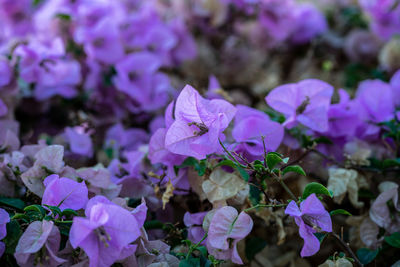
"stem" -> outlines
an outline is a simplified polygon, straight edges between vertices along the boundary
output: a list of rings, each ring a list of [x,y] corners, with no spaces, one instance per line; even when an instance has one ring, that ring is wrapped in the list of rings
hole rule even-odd
[[[73,223],[73,221],[71,220],[67,221],[55,220],[56,223]]]
[[[220,144],[224,150],[229,156],[230,157],[238,164],[238,166],[242,167],[242,163],[241,165],[237,160],[226,148],[223,144],[220,139],[218,139]]]
[[[298,201],[297,200],[295,196],[291,190],[287,186],[284,182],[282,178],[280,176],[279,178],[279,182],[281,185],[290,196],[294,201]]]
[[[189,248],[189,250],[186,256],[186,259],[189,259],[190,256],[193,251],[207,238],[208,234],[206,233],[205,233],[201,240],[193,246]]]
[[[332,232],[330,234],[342,245],[355,261],[355,264],[356,262],[357,266],[362,267],[364,266],[359,260],[355,254],[350,247],[348,243],[344,242],[336,233]]]
[[[244,212],[252,211],[251,210],[263,207],[285,207],[289,204],[258,204],[254,206],[246,209],[245,208]]]

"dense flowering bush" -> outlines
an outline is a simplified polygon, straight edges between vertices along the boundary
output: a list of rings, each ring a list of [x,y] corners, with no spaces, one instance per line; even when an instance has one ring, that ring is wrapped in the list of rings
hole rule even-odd
[[[400,206],[398,197],[400,170],[400,3],[396,0],[320,1],[270,0],[0,0],[0,261],[3,266],[180,266],[366,266],[400,266]]]

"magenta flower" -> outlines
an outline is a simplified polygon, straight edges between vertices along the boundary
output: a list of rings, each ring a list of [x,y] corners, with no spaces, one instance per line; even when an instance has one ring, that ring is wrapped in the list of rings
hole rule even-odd
[[[96,196],[88,202],[85,212],[86,218],[78,217],[74,217],[73,223],[70,232],[70,241],[73,248],[81,247],[89,257],[90,262],[89,267],[105,266],[109,266],[122,257],[127,257],[125,251],[126,247],[140,236],[140,227],[134,215],[127,210],[111,202],[103,196]]]
[[[328,110],[330,105],[331,97],[333,93],[333,87],[330,85],[322,81],[314,79],[307,79],[295,84],[286,84],[273,89],[265,99],[269,106],[282,113],[286,116],[285,126],[289,128],[293,127],[298,123],[305,125],[311,129],[320,132],[328,131]]]
[[[300,204],[300,210],[295,201],[291,201],[287,207],[284,213],[294,217],[296,223],[299,227],[299,232],[300,236],[304,239],[304,245],[301,254],[302,257],[311,256],[318,252],[320,245],[318,238],[314,235],[318,230],[328,232],[332,232],[332,224],[331,217],[315,194],[311,194],[309,197]]]
[[[58,206],[61,210],[68,209],[78,210],[84,208],[88,200],[88,190],[84,182],[79,183],[71,179],[62,177],[60,178],[58,175],[54,174],[47,177],[43,182],[46,188],[44,192],[42,200],[42,204],[53,206]]]
[[[239,215],[236,209],[228,205],[217,210],[211,220],[208,231],[207,246],[209,253],[218,259],[226,260],[230,259],[237,264],[243,264],[237,250],[237,243],[248,235],[252,229],[253,225],[253,221],[249,215],[242,211]]]
[[[6,226],[9,221],[10,223],[10,218],[8,213],[3,209],[0,208],[0,240],[6,237],[7,233]],[[2,242],[0,242],[0,257],[2,256],[5,250],[5,244]]]
[[[220,151],[220,147],[218,139],[224,139],[223,131],[226,129],[236,113],[235,107],[226,101],[218,99],[211,100],[207,100],[200,96],[198,92],[192,87],[188,85],[182,91],[176,100],[175,109],[175,120],[167,131],[165,139],[165,147],[172,153],[194,157],[198,159],[203,159],[209,154]]]
[[[242,105],[237,105],[237,113],[235,117],[235,124],[232,133],[233,138],[242,145],[246,152],[247,152],[254,156],[258,156],[264,154],[264,149],[261,136],[265,136],[265,143],[267,151],[275,151],[279,146],[282,141],[284,133],[283,127],[278,123],[270,120],[269,116],[262,112]]]

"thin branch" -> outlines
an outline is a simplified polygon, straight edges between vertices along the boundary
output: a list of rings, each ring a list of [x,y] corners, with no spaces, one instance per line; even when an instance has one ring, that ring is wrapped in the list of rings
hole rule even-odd
[[[328,233],[335,238],[346,250],[355,261],[355,264],[356,262],[357,266],[362,267],[364,266],[359,260],[355,254],[350,247],[348,243],[344,242],[336,233],[332,232]]]

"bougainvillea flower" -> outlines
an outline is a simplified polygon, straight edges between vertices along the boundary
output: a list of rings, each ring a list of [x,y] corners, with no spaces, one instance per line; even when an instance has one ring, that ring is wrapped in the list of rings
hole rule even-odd
[[[237,250],[237,243],[248,235],[252,229],[253,225],[253,222],[250,216],[244,212],[238,213],[236,209],[229,206],[225,206],[216,211],[212,218],[208,229],[207,248],[210,254],[214,256],[218,259],[226,260],[230,259],[237,264],[243,264]]]
[[[89,267],[106,266],[111,266],[116,260],[120,259],[121,254],[126,247],[140,236],[140,227],[134,215],[127,210],[111,202],[103,196],[96,196],[88,202],[85,212],[86,218],[78,217],[74,217],[70,232],[70,241],[73,248],[79,247],[83,249],[90,259]]]
[[[78,127],[73,128],[69,127],[68,126],[65,130],[65,137],[67,141],[69,144],[71,152],[72,152],[78,155],[90,157],[93,155],[93,145],[90,136]]]
[[[1,87],[8,85],[10,83],[12,75],[12,71],[7,61],[1,57],[0,58],[0,89],[1,91]]]
[[[400,70],[398,70],[392,77],[390,81],[390,84],[392,88],[392,91],[394,103],[396,106],[400,106]]]
[[[58,266],[67,261],[57,256],[61,239],[60,233],[58,229],[52,221],[42,220],[44,221],[36,221],[31,223],[20,238],[16,247],[14,255],[19,265],[24,267],[35,266]],[[40,250],[41,254],[37,254]]]
[[[314,5],[305,3],[307,4],[300,4],[295,10],[296,23],[291,37],[291,41],[296,44],[302,44],[307,42],[317,35],[323,33],[328,29],[327,22],[324,15],[317,9]]]
[[[318,252],[320,247],[320,243],[317,237],[313,234],[319,230],[320,231],[332,232],[332,224],[331,217],[314,193],[307,197],[307,199],[300,203],[300,210],[299,208],[294,200],[290,202],[284,213],[294,217],[296,223],[299,227],[299,232],[300,236],[304,239],[304,245],[301,252],[301,257],[311,256]]]
[[[58,175],[54,174],[47,177],[43,182],[46,188],[43,195],[42,200],[42,204],[53,206],[58,206],[61,210],[68,209],[78,210],[84,208],[88,200],[88,190],[84,182],[79,183],[71,179],[63,177],[60,178]]]
[[[221,150],[219,143],[219,139],[225,138],[222,132],[226,129],[236,113],[235,107],[226,101],[218,99],[208,100],[204,99],[193,87],[186,85],[176,100],[175,109],[175,120],[167,131],[165,139],[165,147],[170,151],[176,154],[191,156],[201,160],[207,155]]]
[[[328,112],[329,124],[329,130],[324,134],[328,135],[332,137],[337,137],[346,136],[350,137],[354,136],[357,127],[360,122],[358,112],[355,105],[354,101],[351,101],[348,94],[344,89],[339,89],[340,102],[336,104],[332,104],[329,108]]]
[[[241,105],[237,105],[237,110],[234,127],[232,133],[233,138],[244,146],[247,152],[253,155],[262,155],[264,152],[264,148],[261,136],[265,136],[265,146],[268,151],[275,151],[279,146],[282,141],[284,133],[284,130],[281,124],[273,121],[264,113],[246,106]]]
[[[9,215],[4,209],[0,209],[0,240],[6,237],[7,233],[7,231],[6,226],[9,221],[10,223],[10,219]],[[5,244],[2,242],[0,242],[0,257],[2,256],[5,250]]]
[[[400,205],[398,201],[398,184],[391,182],[383,182],[378,186],[381,192],[379,196],[374,201],[369,212],[369,215],[372,221],[376,223],[379,226],[386,229],[390,233],[392,233],[399,229],[400,225],[400,222],[395,222],[392,218],[390,210],[387,204],[387,202],[391,200],[393,203],[394,208],[398,211],[400,211]]]
[[[184,216],[183,221],[186,227],[188,227],[188,239],[195,243],[199,243],[205,234],[205,232],[202,226],[205,215],[206,216],[207,212],[203,212],[193,213],[186,212]],[[205,241],[203,241],[204,245]]]
[[[282,113],[286,116],[285,126],[290,128],[300,123],[316,131],[323,132],[328,130],[328,111],[334,87],[322,81],[314,79],[308,79],[295,84],[286,84],[273,89],[265,99],[269,106]]]
[[[8,108],[6,104],[4,103],[2,99],[0,99],[0,117],[7,115],[8,112]]]

